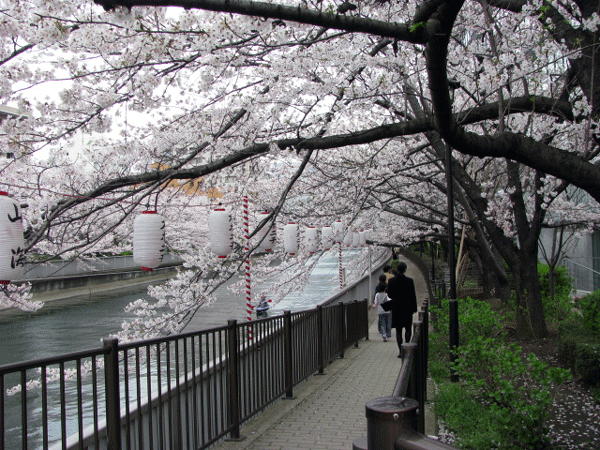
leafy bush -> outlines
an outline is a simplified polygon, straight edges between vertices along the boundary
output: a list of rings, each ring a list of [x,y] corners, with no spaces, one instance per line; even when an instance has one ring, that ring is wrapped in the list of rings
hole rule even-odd
[[[554,299],[551,294],[550,271],[549,265],[538,263],[538,273],[543,304],[547,317],[556,320],[561,320],[567,316],[572,308],[572,301],[571,296],[573,279],[568,276],[568,270],[564,267],[556,267],[554,270]]]
[[[580,299],[579,302],[582,314],[582,318],[583,326],[598,337],[600,337],[600,289]]]
[[[459,445],[463,448],[476,449],[543,449],[547,444],[546,431],[544,424],[557,385],[567,380],[571,376],[567,370],[550,367],[532,354],[524,358],[520,346],[505,343],[505,335],[502,331],[502,317],[485,302],[468,298],[459,300],[460,344],[455,370],[461,382],[452,384],[437,378],[438,390],[436,397],[436,414],[455,435]],[[433,353],[444,347],[447,356],[448,305],[444,300],[441,308],[431,308],[437,314],[436,331],[431,336],[430,349]],[[436,366],[435,373],[439,375],[444,373]]]
[[[559,354],[562,360],[573,370],[574,374],[587,384],[591,386],[600,386],[600,346],[597,335],[592,333],[580,315],[572,314],[568,321],[562,324],[559,330]]]
[[[502,317],[499,313],[495,312],[487,302],[469,297],[458,300],[458,309],[460,328],[460,335],[459,337],[460,345],[468,344],[471,340],[479,336],[499,336],[502,331]],[[431,306],[429,311],[435,316],[437,321],[435,325],[436,330],[447,335],[449,327],[448,304],[448,299],[442,299],[440,308]]]
[[[456,370],[460,378],[490,410],[501,435],[501,445],[497,448],[508,449],[543,449],[548,445],[547,431],[544,425],[557,386],[570,378],[570,371],[549,366],[532,354],[524,358],[520,347],[515,344],[506,344],[501,339],[479,336],[467,345],[459,347],[459,357],[456,364]]]
[[[446,383],[439,386],[435,394],[436,401],[435,405],[436,413],[439,417],[443,417],[445,427],[452,431],[455,440],[454,445],[462,448],[475,449],[490,449],[499,448],[502,438],[494,418],[494,414],[471,393],[468,388],[459,383]]]

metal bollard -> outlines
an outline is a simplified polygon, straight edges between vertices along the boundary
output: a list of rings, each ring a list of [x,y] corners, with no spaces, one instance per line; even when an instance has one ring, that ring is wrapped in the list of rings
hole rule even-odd
[[[416,415],[416,411],[418,407],[418,402],[411,399],[400,397],[380,397],[368,402],[366,406],[367,428],[367,438],[359,438],[353,442],[353,450],[394,450],[394,443],[399,436],[409,430],[415,430],[417,425]]]

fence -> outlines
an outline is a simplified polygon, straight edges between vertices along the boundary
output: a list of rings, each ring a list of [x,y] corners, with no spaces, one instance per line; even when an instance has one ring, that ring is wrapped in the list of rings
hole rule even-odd
[[[366,299],[308,310],[240,324],[231,320],[227,326],[196,332],[120,345],[117,340],[106,340],[102,348],[0,367],[0,449],[138,449],[142,450],[191,448],[202,449],[227,436],[233,439],[240,438],[240,424],[282,397],[292,397],[294,387],[317,371],[322,373],[326,365],[338,356],[343,356],[345,349],[368,335],[368,303]]]
[[[456,448],[425,436],[425,405],[427,394],[427,373],[429,328],[428,301],[427,299],[418,314],[418,320],[413,323],[414,332],[410,343],[402,344],[403,364],[392,393],[391,397],[383,397],[372,400],[366,404],[367,430],[367,435],[354,441],[352,450],[456,450]]]
[[[592,292],[600,288],[600,272],[594,269],[598,266],[600,266],[600,259],[593,257],[592,262],[595,268],[591,268],[584,264],[589,262],[583,258],[579,258],[581,262],[577,262],[571,258],[565,258],[563,262],[568,274],[573,280],[573,289],[577,297]]]

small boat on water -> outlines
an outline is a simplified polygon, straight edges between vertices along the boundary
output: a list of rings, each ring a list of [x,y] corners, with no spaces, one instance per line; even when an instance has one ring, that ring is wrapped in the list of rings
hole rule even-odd
[[[270,305],[269,305],[267,300],[263,297],[262,297],[259,302],[255,309],[258,317],[265,317],[267,316],[267,312],[270,308]]]

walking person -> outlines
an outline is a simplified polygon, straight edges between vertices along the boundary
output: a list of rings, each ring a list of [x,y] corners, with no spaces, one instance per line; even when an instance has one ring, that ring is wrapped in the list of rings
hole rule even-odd
[[[372,304],[374,308],[377,307],[378,319],[378,329],[385,343],[391,337],[392,329],[392,317],[391,312],[385,311],[381,305],[389,299],[386,292],[387,285],[386,282],[386,275],[379,275],[379,282],[375,289],[375,296]]]
[[[398,358],[402,357],[402,331],[404,328],[404,337],[405,343],[409,343],[412,336],[412,329],[413,315],[417,310],[417,306],[416,293],[413,279],[406,276],[405,273],[408,266],[403,262],[399,262],[397,266],[397,275],[389,280],[387,290],[387,294],[393,302],[391,307],[392,315],[392,325],[396,330],[396,339],[399,350]]]
[[[383,268],[384,276],[387,278],[385,279],[386,283],[395,275],[392,272],[392,270],[391,265],[385,265]],[[380,276],[379,278],[381,278]]]

